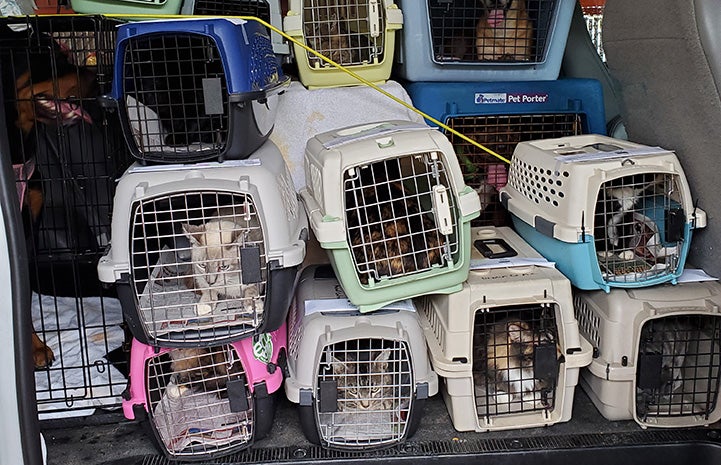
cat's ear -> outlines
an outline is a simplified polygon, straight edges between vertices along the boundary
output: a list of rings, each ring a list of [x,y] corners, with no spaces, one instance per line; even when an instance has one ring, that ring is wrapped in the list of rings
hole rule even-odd
[[[373,364],[373,372],[378,373],[387,371],[388,366],[388,362],[390,358],[392,350],[388,348],[380,352],[380,354],[374,359]]]
[[[337,375],[341,375],[345,374],[350,373],[348,365],[343,361],[340,360],[333,355],[331,355],[331,365],[333,372],[333,374]]]
[[[182,228],[185,235],[190,241],[192,246],[201,246],[202,235],[204,231],[204,227],[190,224],[182,224]]]

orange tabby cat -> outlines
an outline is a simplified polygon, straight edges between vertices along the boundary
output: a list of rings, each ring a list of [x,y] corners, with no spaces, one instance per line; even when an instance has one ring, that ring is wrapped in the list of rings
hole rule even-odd
[[[486,5],[486,11],[477,24],[476,37],[477,59],[483,61],[530,61],[532,54],[533,26],[526,9],[525,0],[483,0]]]

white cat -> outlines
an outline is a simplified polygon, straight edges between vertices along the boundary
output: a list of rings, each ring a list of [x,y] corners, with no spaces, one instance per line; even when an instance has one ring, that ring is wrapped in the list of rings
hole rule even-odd
[[[217,218],[200,225],[183,224],[183,231],[190,241],[193,282],[194,287],[201,295],[200,300],[196,305],[196,314],[203,315],[211,313],[221,298],[244,299],[244,306],[252,306],[254,300],[260,296],[260,283],[244,284],[242,280],[242,266],[240,258],[240,248],[244,246],[259,246],[263,256],[263,242],[262,233],[257,218],[253,215],[234,216],[221,210]]]

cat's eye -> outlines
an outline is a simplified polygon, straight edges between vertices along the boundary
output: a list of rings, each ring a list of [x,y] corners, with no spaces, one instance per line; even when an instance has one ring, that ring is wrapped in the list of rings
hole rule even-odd
[[[206,269],[206,264],[204,263],[197,263],[196,265],[199,269],[204,270]]]
[[[221,271],[226,271],[230,270],[231,266],[229,265],[221,265],[220,268]]]

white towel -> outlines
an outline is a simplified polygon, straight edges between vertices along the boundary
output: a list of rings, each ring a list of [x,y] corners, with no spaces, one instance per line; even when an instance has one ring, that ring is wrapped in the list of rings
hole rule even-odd
[[[275,126],[270,138],[279,148],[291,172],[296,189],[300,189],[306,185],[303,165],[306,142],[317,134],[349,126],[389,120],[407,120],[422,123],[424,118],[387,97],[374,89],[364,86],[343,87],[308,90],[300,82],[294,81],[280,98]],[[403,87],[393,80],[379,86],[392,95],[409,104],[411,100]]]

